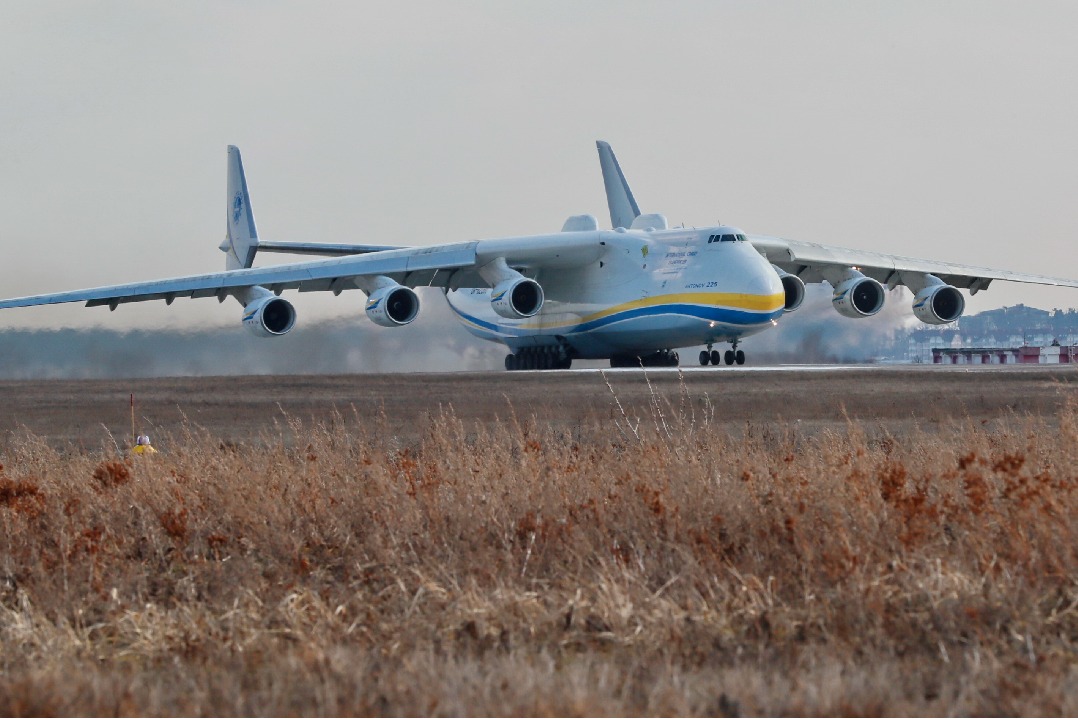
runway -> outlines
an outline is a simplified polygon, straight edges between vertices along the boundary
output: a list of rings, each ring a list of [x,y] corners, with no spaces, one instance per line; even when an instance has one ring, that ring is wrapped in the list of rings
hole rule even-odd
[[[702,366],[694,363],[677,367],[649,367],[644,370],[648,373],[676,373],[680,371],[687,374],[702,373],[710,374],[727,372],[754,373],[792,372],[801,373],[833,373],[851,371],[882,372],[958,372],[962,373],[979,372],[996,372],[1009,373],[1035,371],[1078,371],[1078,365],[1024,364],[919,364],[900,362],[837,364],[791,364]],[[532,370],[532,372],[555,373],[594,372],[616,373],[621,372],[641,372],[641,368],[610,368],[604,361],[577,361],[571,370]]]
[[[735,372],[782,372],[786,371],[803,372],[840,372],[845,370],[864,369],[866,365],[773,365],[771,366],[751,366],[709,367],[697,366],[684,367],[624,368],[588,367],[566,370],[540,370],[540,372],[577,373],[655,373],[659,374],[666,373],[676,374],[679,370],[684,373],[714,373],[726,371]]]
[[[935,366],[813,365],[798,366],[625,369],[593,369],[478,373],[213,377],[109,380],[0,381],[0,452],[15,433],[30,431],[57,446],[95,449],[130,434],[129,395],[135,394],[138,429],[162,437],[182,431],[184,426],[200,428],[226,441],[249,441],[286,432],[289,421],[320,422],[344,428],[362,423],[413,441],[432,418],[449,409],[468,424],[532,420],[570,428],[584,422],[611,422],[622,410],[646,417],[655,405],[711,407],[716,427],[799,419],[803,427],[818,429],[851,420],[896,427],[930,427],[954,419],[988,422],[1013,414],[1055,417],[1065,401],[1078,397],[1078,366]]]

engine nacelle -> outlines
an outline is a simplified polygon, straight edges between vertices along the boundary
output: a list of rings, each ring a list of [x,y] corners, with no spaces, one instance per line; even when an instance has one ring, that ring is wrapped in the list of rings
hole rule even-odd
[[[780,270],[779,275],[785,294],[784,312],[791,312],[796,310],[800,307],[804,300],[806,292],[805,283],[798,277]]]
[[[254,335],[260,337],[272,337],[286,334],[294,327],[296,319],[296,312],[291,303],[279,297],[273,296],[267,296],[254,300],[245,306],[242,319],[243,325]]]
[[[419,310],[419,299],[417,295],[412,289],[399,284],[384,287],[369,294],[366,305],[366,313],[372,322],[383,327],[395,327],[409,324],[417,317]]]
[[[868,277],[861,276],[849,278],[834,287],[833,298],[833,306],[841,315],[851,318],[860,318],[875,315],[881,310],[884,304],[885,295],[883,286],[877,281]]]
[[[534,280],[524,277],[518,277],[503,281],[494,287],[491,294],[491,304],[494,311],[499,315],[508,319],[522,319],[531,317],[538,313],[544,304],[544,294],[541,286]]]
[[[944,324],[952,322],[958,319],[964,311],[965,305],[964,297],[958,289],[946,284],[928,285],[914,296],[913,311],[915,316],[921,321],[928,324]]]

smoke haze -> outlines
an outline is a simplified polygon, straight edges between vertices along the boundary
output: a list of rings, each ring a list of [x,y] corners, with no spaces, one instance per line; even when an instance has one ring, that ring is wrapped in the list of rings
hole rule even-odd
[[[137,329],[123,332],[106,329],[13,330],[0,332],[0,377],[7,379],[91,378],[281,374],[319,374],[481,370],[501,367],[505,349],[470,336],[453,317],[439,293],[423,293],[421,317],[412,325],[395,329],[377,327],[361,316],[305,324],[301,322],[286,336],[266,339],[253,336],[237,324],[196,330],[169,329],[159,330]]]
[[[744,346],[753,363],[760,364],[823,364],[868,362],[881,355],[890,347],[897,333],[918,323],[912,312],[912,294],[903,286],[887,292],[883,309],[873,317],[857,319],[842,317],[832,308],[832,288],[828,285],[815,284],[806,286],[806,296],[801,308],[779,319],[776,330],[763,332],[746,340]]]
[[[282,337],[267,339],[254,337],[237,324],[196,330],[168,329],[119,331],[106,329],[7,330],[0,333],[0,379],[100,379],[130,377],[476,371],[502,369],[506,348],[474,338],[457,322],[439,292],[423,292],[421,316],[411,325],[395,329],[376,327],[362,315],[305,324],[301,320],[295,330]],[[803,307],[778,321],[778,326],[742,342],[752,364],[861,362],[873,359],[893,338],[896,331],[915,321],[909,310],[909,294],[900,288],[889,294],[884,310],[875,317],[857,321],[838,316],[831,307],[831,290],[822,286],[809,286]],[[682,364],[695,365],[695,351],[682,348]],[[602,361],[575,366],[606,366]]]

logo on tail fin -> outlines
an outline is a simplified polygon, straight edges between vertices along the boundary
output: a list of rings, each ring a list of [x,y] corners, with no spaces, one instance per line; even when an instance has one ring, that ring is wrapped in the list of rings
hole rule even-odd
[[[234,224],[238,223],[243,211],[243,206],[244,204],[242,191],[237,191],[233,203],[232,220]]]

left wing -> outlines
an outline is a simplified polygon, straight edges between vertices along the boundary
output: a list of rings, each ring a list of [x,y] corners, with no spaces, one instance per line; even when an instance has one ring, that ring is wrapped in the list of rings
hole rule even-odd
[[[244,323],[263,336],[283,334],[291,329],[296,316],[289,302],[273,299],[284,290],[340,292],[357,288],[368,294],[367,313],[376,321],[390,326],[410,323],[418,311],[418,300],[411,288],[422,286],[451,288],[492,287],[494,309],[510,317],[530,316],[541,308],[544,296],[540,285],[522,273],[537,274],[540,270],[581,266],[597,260],[604,250],[594,219],[571,218],[563,232],[547,235],[453,243],[424,247],[394,247],[382,245],[317,244],[298,242],[264,242],[259,239],[239,148],[230,144],[227,154],[226,204],[226,236],[219,248],[226,254],[225,271],[142,282],[0,300],[0,309],[84,301],[87,306],[109,306],[111,310],[127,302],[163,300],[170,305],[177,297],[235,297],[245,308]],[[258,251],[329,255],[325,259],[260,268],[251,266]]]
[[[748,239],[758,251],[776,266],[808,283],[825,281],[829,275],[851,268],[889,287],[913,284],[915,291],[920,289],[920,277],[931,275],[954,287],[970,289],[971,295],[987,288],[992,281],[997,280],[1069,287],[1078,287],[1078,281],[1052,277],[906,257],[823,245],[815,243],[771,237],[749,235]]]
[[[500,258],[513,270],[533,273],[545,268],[567,267],[596,261],[604,249],[596,233],[559,233],[541,236],[487,240],[370,252],[365,254],[268,267],[235,269],[212,273],[1,300],[0,309],[84,301],[87,306],[108,306],[112,309],[123,303],[163,299],[169,304],[178,297],[216,297],[221,301],[231,295],[240,296],[248,288],[260,286],[278,295],[284,290],[341,292],[361,285],[364,278],[385,277],[408,287],[426,286],[455,288],[466,287],[489,287],[490,283],[479,272]]]

